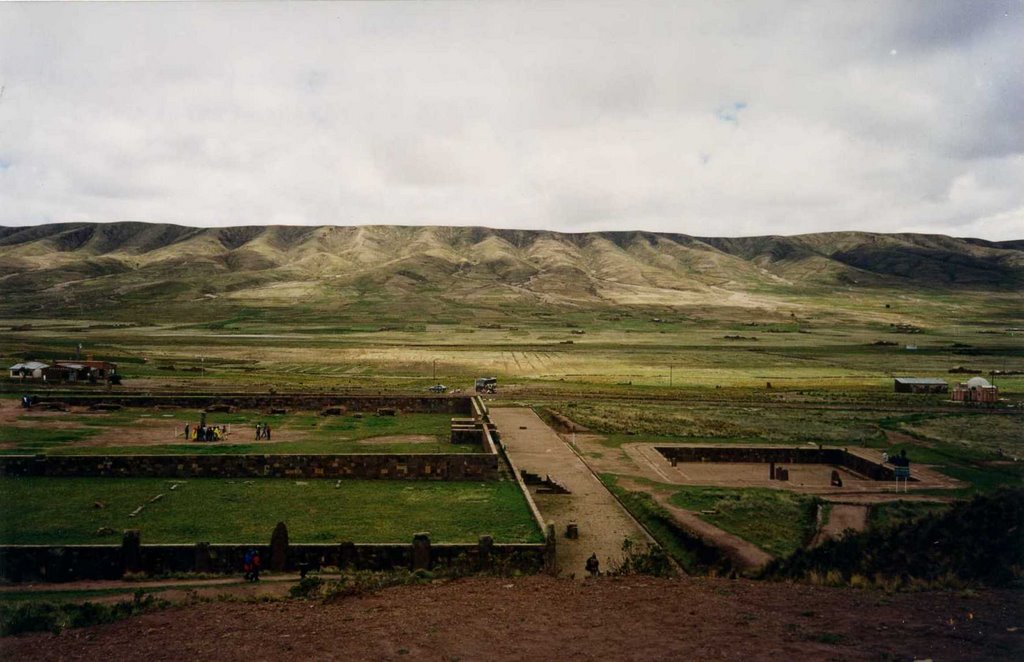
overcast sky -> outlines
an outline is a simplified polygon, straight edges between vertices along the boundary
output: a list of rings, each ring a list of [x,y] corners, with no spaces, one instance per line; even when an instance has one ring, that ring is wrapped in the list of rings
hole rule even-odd
[[[998,239],[1024,238],[1024,0],[708,2],[639,3],[161,4],[0,4],[0,225],[128,220],[204,225],[272,224],[449,224],[579,231],[641,229],[703,235],[789,234],[844,229],[927,232]]]

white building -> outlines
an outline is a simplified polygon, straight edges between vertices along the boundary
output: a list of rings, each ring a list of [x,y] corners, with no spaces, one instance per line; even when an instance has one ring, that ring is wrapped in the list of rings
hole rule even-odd
[[[43,376],[43,371],[50,365],[35,361],[30,361],[22,363],[17,363],[9,368],[11,378],[30,379],[41,379]]]

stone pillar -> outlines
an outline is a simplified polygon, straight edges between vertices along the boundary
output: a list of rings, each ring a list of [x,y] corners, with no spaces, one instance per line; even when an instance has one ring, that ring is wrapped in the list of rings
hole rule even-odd
[[[547,521],[545,528],[545,569],[548,574],[557,575],[556,540],[555,526],[553,522]]]
[[[141,539],[141,535],[139,530],[130,529],[123,532],[122,543],[122,569],[124,573],[135,573],[142,571]]]
[[[493,537],[488,535],[479,536],[478,545],[478,552],[479,566],[480,570],[490,570],[493,565],[493,560],[492,556],[493,548]]]
[[[429,533],[424,532],[414,534],[412,544],[412,570],[429,569],[431,566],[431,545]]]
[[[354,543],[350,541],[342,542],[339,546],[339,551],[338,566],[342,569],[355,569],[357,565],[358,557],[357,551]]]
[[[197,542],[195,546],[195,552],[194,571],[200,573],[210,573],[212,570],[211,556],[208,542]]]
[[[51,582],[61,582],[76,579],[73,571],[72,564],[69,558],[70,554],[66,548],[62,547],[49,547],[46,551],[42,572],[43,580]]]
[[[287,528],[284,522],[278,522],[272,534],[270,545],[270,557],[269,569],[276,572],[281,572],[286,569],[288,553],[289,541]]]

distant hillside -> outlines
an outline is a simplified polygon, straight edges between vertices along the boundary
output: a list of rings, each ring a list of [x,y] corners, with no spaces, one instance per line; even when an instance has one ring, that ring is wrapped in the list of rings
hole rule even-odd
[[[762,305],[789,292],[838,287],[891,288],[943,291],[1024,289],[1024,242],[993,242],[928,235],[886,235],[854,232],[826,233],[788,237],[708,238],[640,232],[565,233],[474,228],[373,226],[357,227],[259,226],[204,228],[139,223],[71,223],[24,227],[0,227],[0,313],[25,316],[60,305],[70,314],[217,298],[237,303],[277,306],[312,305],[345,306],[361,300],[442,301],[452,305],[675,305],[698,304]]]

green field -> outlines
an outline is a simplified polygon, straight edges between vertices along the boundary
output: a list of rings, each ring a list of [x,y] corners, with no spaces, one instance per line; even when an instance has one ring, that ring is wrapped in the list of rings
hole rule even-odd
[[[669,499],[673,505],[698,513],[701,518],[756,545],[773,556],[784,557],[803,547],[814,536],[817,499],[782,490],[749,489],[695,488],[691,487],[677,491]]]
[[[389,453],[451,453],[482,452],[476,446],[448,442],[451,414],[408,413],[397,416],[378,416],[370,412],[340,416],[320,416],[315,412],[297,412],[275,415],[254,411],[207,414],[207,424],[228,426],[230,433],[219,442],[186,442],[183,437],[184,424],[189,423],[193,428],[198,424],[200,412],[195,410],[132,408],[113,412],[46,412],[28,411],[17,416],[13,424],[0,431],[0,454],[182,454]],[[257,422],[270,425],[274,443],[254,443],[254,428]],[[14,403],[8,402],[2,406],[12,407]]]
[[[246,480],[209,479],[7,478],[0,479],[0,500],[4,514],[0,521],[0,544],[120,544],[120,531],[130,528],[140,529],[143,543],[251,543],[268,541],[277,521],[286,522],[292,543],[355,542],[359,543],[410,542],[414,533],[428,530],[434,543],[476,542],[481,534],[492,535],[496,542],[541,542],[542,536],[516,483],[508,481],[480,483],[460,482],[266,479]],[[144,503],[144,510],[134,519],[128,515]],[[115,532],[97,535],[105,527]],[[165,496],[150,504],[150,500],[160,494]]]

